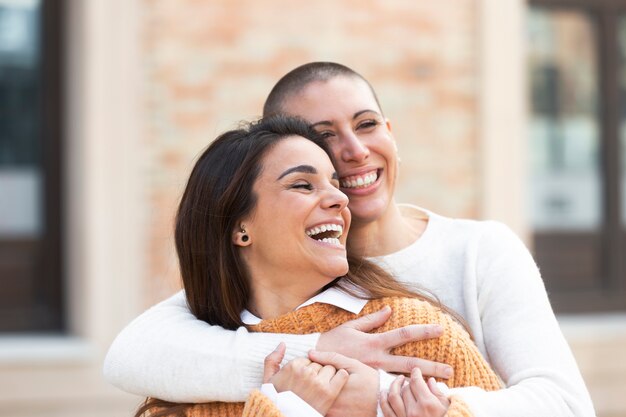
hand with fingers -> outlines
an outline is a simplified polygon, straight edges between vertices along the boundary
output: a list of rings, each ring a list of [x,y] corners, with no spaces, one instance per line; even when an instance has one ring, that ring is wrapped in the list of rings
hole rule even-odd
[[[285,346],[282,342],[276,349],[265,358],[263,383],[273,383],[277,392],[291,391],[314,408],[322,415],[326,415],[347,382],[349,375],[346,370],[337,368],[331,365],[322,365],[305,358],[297,358],[289,362],[281,368],[280,364],[285,354]]]
[[[388,392],[386,391],[381,392],[380,403],[381,408],[385,417],[444,417],[450,405],[450,401],[439,389],[434,378],[432,377],[425,381],[419,368],[415,368],[412,372],[409,380],[402,375],[396,378],[390,387]]]
[[[339,394],[326,416],[331,417],[375,417],[376,413],[378,401],[379,383],[379,372],[355,359],[347,357],[335,352],[309,351],[309,358],[313,361],[325,366],[332,366],[337,369],[344,369],[349,375],[348,380]]]
[[[442,326],[430,324],[422,324],[410,325],[382,333],[373,334],[367,333],[381,326],[388,320],[392,312],[388,306],[378,311],[345,323],[321,335],[315,348],[320,351],[336,352],[357,360],[376,369],[382,369],[388,372],[409,374],[414,367],[420,368],[424,375],[442,378],[450,378],[454,370],[446,364],[431,361],[413,357],[395,356],[389,352],[393,348],[410,342],[424,340],[439,337],[443,332]]]

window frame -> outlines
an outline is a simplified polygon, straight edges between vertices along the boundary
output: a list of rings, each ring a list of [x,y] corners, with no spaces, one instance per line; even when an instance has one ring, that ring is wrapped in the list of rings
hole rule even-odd
[[[598,231],[599,239],[598,245],[600,254],[597,260],[601,276],[595,277],[595,288],[586,290],[559,290],[560,282],[551,280],[549,274],[543,273],[554,309],[560,313],[581,312],[596,312],[626,309],[626,228],[622,223],[620,214],[621,196],[621,159],[620,151],[621,141],[619,129],[621,108],[625,103],[620,103],[619,93],[618,24],[619,17],[626,14],[626,0],[530,0],[528,5],[546,10],[568,10],[581,11],[594,17],[598,25],[597,40],[599,72],[599,111],[601,159],[600,167],[603,181],[603,224]],[[582,237],[581,233],[556,232],[533,233],[535,244],[535,255],[541,269],[542,263],[542,252],[551,247],[558,247],[569,241],[593,238],[592,233]]]
[[[41,128],[40,132],[42,185],[42,211],[43,229],[38,239],[6,239],[1,242],[7,256],[17,255],[16,259],[26,259],[32,266],[31,273],[24,279],[31,279],[29,297],[19,302],[20,307],[11,307],[0,308],[0,332],[22,333],[29,332],[64,333],[66,329],[66,319],[64,285],[63,200],[63,116],[63,74],[64,50],[62,46],[64,9],[62,0],[42,0],[40,16],[41,68],[40,74],[41,88]]]

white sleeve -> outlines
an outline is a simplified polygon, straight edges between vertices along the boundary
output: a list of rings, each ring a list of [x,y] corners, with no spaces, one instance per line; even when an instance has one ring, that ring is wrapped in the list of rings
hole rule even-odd
[[[243,328],[233,331],[210,325],[197,319],[189,310],[183,291],[180,292],[151,308],[132,321],[116,338],[109,350],[104,363],[103,372],[106,380],[120,389],[137,395],[153,397],[175,402],[201,402],[220,401],[243,402],[251,391],[261,386],[264,358],[282,341],[288,346],[284,362],[299,356],[306,356],[307,352],[315,347],[320,334],[299,335],[252,333]]]
[[[296,394],[291,391],[286,391],[278,393],[272,383],[266,383],[268,384],[263,384],[260,391],[271,400],[285,417],[324,417],[319,413],[313,407],[303,400]]]
[[[590,417],[595,415],[590,397],[571,351],[561,331],[550,305],[544,285],[532,256],[518,237],[505,226],[498,223],[490,222],[477,247],[476,260],[476,279],[478,287],[478,305],[489,362],[508,387],[500,391],[488,392],[475,388],[459,388],[451,390],[453,394],[460,395],[477,417],[549,416],[554,417]]]
[[[389,373],[381,369],[378,369],[379,375],[379,393],[384,391],[388,391],[391,385],[398,375]],[[377,417],[384,417],[382,409],[380,405],[380,395],[379,395],[377,405]]]

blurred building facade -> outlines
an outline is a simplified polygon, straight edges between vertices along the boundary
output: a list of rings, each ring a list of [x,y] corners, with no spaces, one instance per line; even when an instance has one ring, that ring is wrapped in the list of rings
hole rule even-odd
[[[193,159],[218,133],[260,115],[263,100],[277,79],[295,66],[314,60],[338,61],[356,69],[372,82],[392,126],[402,159],[397,198],[449,216],[502,220],[533,246],[564,331],[577,358],[601,417],[626,416],[626,354],[626,164],[626,0],[479,0],[319,1],[313,4],[279,0],[255,1],[173,0],[0,0],[0,279],[0,416],[126,416],[141,399],[114,389],[101,380],[101,363],[116,332],[144,309],[180,288],[171,221]]]

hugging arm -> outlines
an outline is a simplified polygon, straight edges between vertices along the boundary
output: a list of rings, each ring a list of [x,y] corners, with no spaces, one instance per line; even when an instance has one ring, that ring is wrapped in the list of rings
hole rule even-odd
[[[439,336],[440,331],[429,325],[407,327],[406,331],[395,330],[377,335],[364,333],[384,323],[391,314],[391,310],[384,310],[344,324],[324,334],[325,340],[323,346],[318,346],[319,333],[305,335],[254,333],[242,328],[232,331],[197,320],[187,307],[184,295],[182,291],[145,312],[128,325],[118,336],[110,348],[104,364],[104,375],[108,382],[125,391],[139,395],[177,402],[244,401],[250,392],[261,385],[264,359],[281,341],[287,344],[286,361],[306,355],[310,349],[335,350],[348,356],[353,356],[370,365],[393,372],[405,372],[418,365],[429,375],[445,377],[448,366],[414,358],[395,357],[389,353],[391,348],[411,340],[420,340]]]
[[[320,417],[324,416],[339,394],[349,377],[346,370],[337,370],[331,367],[323,367],[304,358],[298,358],[289,362],[282,369],[280,365],[285,353],[285,346],[282,342],[278,347],[265,358],[264,365],[263,385],[261,390],[253,390],[245,403],[221,402],[215,402],[188,404],[163,403],[162,401],[149,399],[144,407],[142,417],[165,415],[169,416],[202,417],[239,416],[244,417]]]
[[[498,223],[489,223],[489,227],[480,238],[476,259],[477,307],[480,312],[481,327],[490,364],[506,385],[506,389],[488,392],[475,388],[453,388],[452,392],[465,400],[477,417],[489,416],[548,415],[558,417],[587,417],[595,415],[591,400],[568,344],[562,334],[549,302],[544,285],[533,259],[523,243],[506,227]]]
[[[286,359],[290,360],[297,356],[304,356],[317,342],[319,334],[303,335],[265,334],[250,333],[244,327],[233,332],[217,326],[211,326],[197,319],[188,308],[182,291],[145,312],[128,325],[117,337],[110,348],[105,360],[103,372],[106,380],[122,390],[142,396],[158,398],[174,402],[245,401],[249,393],[262,384],[264,358],[282,341],[288,345]]]

